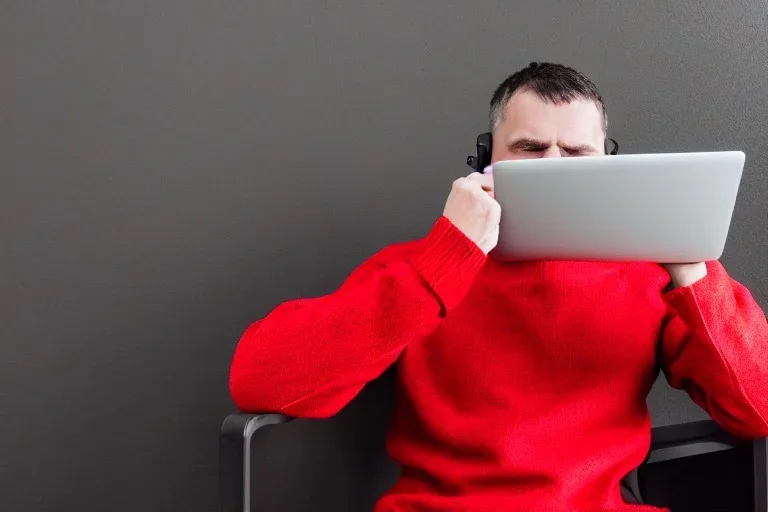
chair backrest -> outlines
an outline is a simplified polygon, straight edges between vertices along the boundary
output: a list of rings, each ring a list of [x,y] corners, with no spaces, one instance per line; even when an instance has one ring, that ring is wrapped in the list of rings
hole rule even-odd
[[[262,512],[357,511],[372,510],[379,497],[393,485],[399,473],[398,467],[388,456],[385,449],[385,439],[394,403],[395,369],[391,368],[378,379],[370,384],[340,413],[329,421],[295,420],[285,424],[264,427],[252,440],[251,510]]]

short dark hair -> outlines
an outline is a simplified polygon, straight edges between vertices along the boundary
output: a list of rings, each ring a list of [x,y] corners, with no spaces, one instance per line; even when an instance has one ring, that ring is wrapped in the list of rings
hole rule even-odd
[[[491,130],[495,129],[503,120],[504,110],[513,94],[519,90],[530,90],[546,101],[556,104],[569,103],[577,99],[593,100],[602,116],[603,131],[607,130],[607,118],[604,102],[594,83],[581,73],[572,68],[559,64],[544,62],[533,62],[525,68],[516,72],[505,79],[495,90],[490,103],[489,120]]]

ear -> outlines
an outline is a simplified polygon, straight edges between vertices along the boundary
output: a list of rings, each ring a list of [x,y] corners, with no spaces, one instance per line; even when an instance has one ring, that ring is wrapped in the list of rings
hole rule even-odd
[[[476,142],[476,156],[469,155],[466,160],[467,165],[469,166],[477,172],[481,172],[491,163],[492,149],[492,135],[490,132],[486,132],[478,135]]]

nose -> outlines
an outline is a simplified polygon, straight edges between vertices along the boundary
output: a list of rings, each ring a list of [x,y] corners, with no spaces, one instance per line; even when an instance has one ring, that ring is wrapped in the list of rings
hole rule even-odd
[[[552,144],[542,153],[542,158],[558,158],[562,157],[560,149],[556,144]]]

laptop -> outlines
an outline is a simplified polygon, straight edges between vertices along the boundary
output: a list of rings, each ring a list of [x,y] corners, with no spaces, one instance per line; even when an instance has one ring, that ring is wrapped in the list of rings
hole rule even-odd
[[[740,151],[645,154],[500,161],[493,164],[495,197],[502,207],[499,242],[492,255],[503,260],[549,260],[638,261],[664,263],[683,263],[715,260],[720,258],[724,250],[743,170],[745,155]]]

